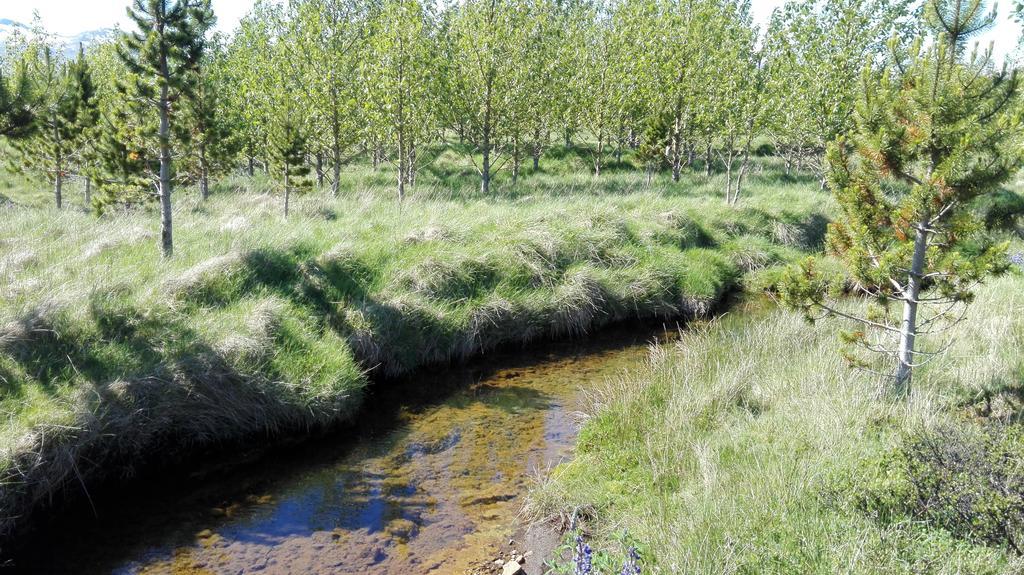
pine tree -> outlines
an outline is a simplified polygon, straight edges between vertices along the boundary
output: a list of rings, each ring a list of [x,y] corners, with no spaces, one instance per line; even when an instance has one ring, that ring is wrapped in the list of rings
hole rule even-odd
[[[91,68],[83,46],[80,44],[78,57],[73,66],[72,71],[77,92],[75,100],[78,107],[76,116],[77,144],[77,167],[79,174],[85,178],[85,199],[84,203],[87,208],[91,205],[92,179],[89,172],[98,159],[95,143],[96,131],[100,119],[98,90],[95,85]]]
[[[908,395],[913,368],[938,354],[918,349],[918,337],[933,333],[962,316],[973,297],[970,288],[1005,265],[1005,246],[984,241],[979,223],[967,207],[972,199],[994,192],[1014,174],[1022,158],[1017,136],[1022,124],[1012,105],[1019,83],[1014,73],[992,73],[988,54],[966,60],[956,56],[966,32],[975,31],[987,15],[972,2],[931,0],[925,13],[944,15],[927,20],[935,24],[935,39],[926,46],[918,39],[898,66],[877,78],[866,73],[866,94],[855,115],[857,130],[830,146],[827,157],[829,183],[843,214],[830,228],[826,245],[844,264],[857,290],[875,301],[865,316],[850,314],[829,301],[828,284],[810,260],[789,274],[784,293],[787,302],[812,314],[822,312],[856,321],[861,327],[845,335],[846,342],[893,359],[893,391],[898,395]],[[851,354],[849,359],[864,367],[868,363]]]
[[[188,101],[186,116],[180,124],[179,139],[188,144],[190,177],[198,182],[201,198],[205,200],[209,195],[209,183],[212,175],[223,173],[240,151],[241,142],[236,129],[239,123],[238,112],[230,109],[222,91],[225,84],[225,54],[219,50],[208,55],[201,68],[192,96]]]
[[[311,170],[306,161],[307,150],[307,138],[300,124],[296,119],[293,113],[289,112],[285,114],[283,123],[272,139],[272,150],[275,162],[282,178],[284,191],[284,214],[287,219],[289,214],[291,196],[293,192],[305,192],[312,186],[308,178]]]
[[[62,61],[54,55],[49,47],[44,46],[35,54],[37,75],[34,84],[44,88],[38,99],[31,137],[23,137],[14,140],[14,146],[19,154],[18,171],[45,176],[53,186],[55,205],[59,210],[63,207],[63,185],[77,163],[86,131],[95,117],[95,91],[84,56],[81,52],[77,61],[73,62]]]
[[[193,95],[199,67],[205,47],[205,35],[214,22],[210,0],[135,0],[127,13],[139,29],[123,36],[118,48],[119,56],[135,78],[132,88],[133,97],[155,111],[159,121],[157,132],[159,167],[157,185],[161,214],[161,249],[163,257],[170,257],[173,253],[172,218],[172,120],[176,110],[175,103]]]
[[[0,68],[0,136],[12,139],[28,136],[34,126],[34,97],[31,80],[27,70],[27,63],[23,60],[19,60],[16,65],[13,76],[7,79]]]

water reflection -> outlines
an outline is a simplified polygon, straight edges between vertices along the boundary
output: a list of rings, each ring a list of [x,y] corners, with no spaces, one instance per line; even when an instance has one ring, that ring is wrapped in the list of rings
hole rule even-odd
[[[99,518],[72,518],[56,525],[15,563],[25,573],[195,574],[288,573],[458,573],[481,559],[486,544],[507,535],[533,470],[552,466],[569,455],[575,434],[573,418],[581,388],[634,366],[644,358],[652,330],[633,328],[603,335],[588,342],[550,346],[541,353],[497,354],[476,366],[379,386],[367,417],[352,431],[287,450],[278,450],[249,465],[174,486],[157,482],[130,492],[99,496]]]

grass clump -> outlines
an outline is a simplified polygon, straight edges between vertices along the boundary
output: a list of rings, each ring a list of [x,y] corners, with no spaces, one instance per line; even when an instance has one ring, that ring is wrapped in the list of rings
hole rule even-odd
[[[200,446],[248,440],[336,424],[352,415],[370,378],[395,375],[430,364],[454,362],[496,347],[545,337],[578,336],[617,320],[707,314],[748,270],[795,258],[806,248],[779,238],[774,223],[809,226],[827,210],[827,197],[809,183],[780,186],[755,174],[742,210],[724,207],[715,184],[695,180],[680,186],[617,173],[600,180],[580,174],[536,173],[527,187],[496,180],[497,197],[480,198],[471,175],[425,173],[416,193],[401,206],[392,201],[390,180],[368,169],[346,172],[341,198],[315,193],[296,200],[291,218],[283,219],[281,201],[263,181],[234,177],[217,185],[209,202],[180,193],[175,216],[176,252],[173,260],[160,260],[154,242],[158,219],[145,211],[110,212],[101,218],[72,209],[60,212],[33,207],[26,194],[0,208],[0,406],[5,416],[0,453],[0,536],[7,534],[56,493],[107,477],[133,473],[139,463],[174,460]]]

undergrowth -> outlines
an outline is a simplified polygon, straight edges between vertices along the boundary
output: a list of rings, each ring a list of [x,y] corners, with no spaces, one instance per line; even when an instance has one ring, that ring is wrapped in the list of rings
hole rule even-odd
[[[684,334],[679,345],[654,349],[648,369],[606,383],[591,394],[574,460],[556,469],[534,489],[526,512],[535,520],[564,521],[581,516],[595,548],[615,549],[615,534],[628,531],[640,545],[647,573],[1016,573],[1024,564],[1013,548],[1020,545],[1022,434],[1007,427],[981,428],[974,421],[997,416],[1011,422],[1024,388],[1024,273],[1011,273],[982,286],[966,320],[947,334],[953,344],[942,358],[915,372],[916,393],[911,403],[895,403],[877,395],[879,383],[872,375],[849,369],[841,360],[835,326],[825,321],[811,326],[797,313],[775,308],[728,315]]]

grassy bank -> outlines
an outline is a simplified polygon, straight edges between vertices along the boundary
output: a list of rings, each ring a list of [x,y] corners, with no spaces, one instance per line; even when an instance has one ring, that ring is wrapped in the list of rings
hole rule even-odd
[[[1011,573],[1024,567],[998,532],[1008,522],[1014,530],[1020,516],[1018,485],[997,492],[990,486],[1019,480],[1020,442],[1010,448],[1017,456],[961,473],[964,449],[949,446],[948,437],[925,444],[951,449],[938,469],[924,467],[939,456],[920,457],[920,437],[935,437],[936,430],[973,428],[979,413],[1013,412],[1024,384],[1024,275],[1015,272],[982,287],[966,321],[952,330],[953,346],[943,358],[917,371],[915,398],[907,405],[877,397],[878,381],[863,372],[849,370],[836,352],[840,347],[834,322],[809,325],[798,314],[774,308],[751,314],[732,314],[686,334],[677,346],[655,350],[648,370],[610,382],[593,396],[575,460],[556,470],[534,493],[529,511],[537,518],[580,516],[594,547],[622,558],[618,534],[625,530],[646,557],[645,573]],[[976,448],[978,461],[1000,457]],[[975,532],[993,525],[995,535]],[[923,495],[915,489],[935,490]]]
[[[18,202],[0,208],[0,404],[5,416],[0,435],[0,534],[7,535],[53,494],[113,475],[129,474],[140,462],[168,461],[203,446],[325,426],[347,419],[357,407],[369,374],[394,375],[428,364],[456,361],[500,345],[548,337],[576,336],[615,320],[639,317],[681,317],[705,314],[749,271],[789,260],[820,242],[828,198],[809,182],[792,182],[769,169],[755,174],[741,208],[727,208],[719,195],[720,182],[697,180],[677,185],[661,180],[649,189],[640,175],[612,173],[598,181],[587,175],[535,174],[527,187],[498,182],[498,197],[475,198],[475,183],[461,188],[441,157],[414,197],[399,207],[377,173],[346,173],[345,194],[334,200],[319,191],[299,200],[287,222],[282,215],[282,198],[263,180],[229,179],[206,204],[182,193],[176,207],[176,257],[162,262],[156,252],[157,217],[147,212],[109,213],[100,219],[77,210],[53,211]]]

